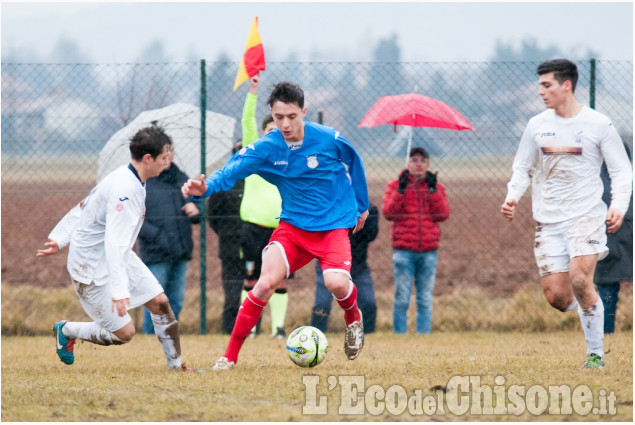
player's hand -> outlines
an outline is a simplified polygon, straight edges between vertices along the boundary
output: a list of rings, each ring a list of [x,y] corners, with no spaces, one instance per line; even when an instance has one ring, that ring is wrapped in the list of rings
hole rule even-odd
[[[249,92],[253,94],[257,94],[260,80],[260,76],[259,73],[250,78],[249,83],[250,85]]]
[[[59,251],[59,247],[56,241],[48,239],[50,240],[44,244],[47,248],[37,250],[36,256],[39,257],[47,256],[55,254]]]
[[[366,220],[369,214],[369,210],[367,210],[362,213],[361,212],[361,217],[358,218],[358,222],[356,226],[354,228],[352,233],[355,234],[362,230],[364,226]]]
[[[131,303],[130,298],[124,298],[126,299],[113,300],[112,303],[112,312],[116,312],[120,317],[123,317],[127,312],[127,308]]]
[[[181,209],[186,215],[186,216],[191,218],[192,217],[196,216],[199,214],[199,210],[196,205],[192,202],[187,202]]]
[[[204,194],[207,190],[207,185],[205,181],[205,175],[201,173],[199,180],[191,179],[184,183],[182,187],[182,194],[185,198],[191,195],[200,196]]]
[[[501,212],[504,217],[509,221],[512,221],[514,217],[515,209],[517,204],[516,200],[512,199],[511,199],[504,202],[501,207]]]
[[[620,211],[614,208],[609,208],[607,215],[606,222],[608,233],[614,233],[621,227],[624,218]]]

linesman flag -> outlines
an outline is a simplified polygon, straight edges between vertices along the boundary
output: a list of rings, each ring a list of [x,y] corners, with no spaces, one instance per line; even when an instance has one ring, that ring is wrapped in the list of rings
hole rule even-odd
[[[256,17],[253,22],[250,29],[243,57],[237,73],[233,89],[235,91],[239,85],[246,81],[250,78],[258,74],[260,70],[265,70],[266,66],[264,52],[264,50],[258,29],[258,18]]]

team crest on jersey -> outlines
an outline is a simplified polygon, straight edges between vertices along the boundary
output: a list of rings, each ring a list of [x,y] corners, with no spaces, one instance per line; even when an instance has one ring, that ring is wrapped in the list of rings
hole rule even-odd
[[[247,151],[247,149],[250,149],[255,150],[255,146],[254,148],[253,144],[251,144],[246,147],[244,147],[239,151],[239,155],[244,155]]]
[[[575,132],[575,139],[576,143],[582,143],[583,134],[583,130],[578,130],[576,131]]]
[[[312,155],[307,157],[307,166],[312,169],[315,169],[319,164],[318,160],[317,159],[317,155]]]

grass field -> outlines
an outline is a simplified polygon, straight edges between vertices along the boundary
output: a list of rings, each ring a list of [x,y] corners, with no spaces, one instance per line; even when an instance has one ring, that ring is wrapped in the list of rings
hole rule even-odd
[[[367,335],[364,351],[356,361],[348,361],[343,352],[342,333],[327,333],[330,346],[326,361],[314,369],[301,369],[286,358],[283,341],[262,336],[246,342],[237,367],[231,371],[188,374],[167,371],[158,341],[153,336],[137,335],[130,344],[114,347],[103,347],[81,342],[76,347],[76,363],[70,367],[62,364],[55,354],[53,337],[2,337],[2,421],[431,421],[633,421],[633,340],[631,332],[621,332],[608,336],[606,342],[606,367],[602,370],[581,370],[586,345],[580,331],[544,333],[440,332],[427,336],[397,335],[383,332]],[[546,393],[550,386],[565,386],[575,393],[576,387],[590,390],[594,408],[611,397],[614,414],[585,414],[577,407],[569,414],[549,415],[549,409],[567,408],[565,401],[542,408],[539,400],[528,395]],[[515,413],[466,414],[454,415],[449,399],[457,392],[468,399],[470,408],[496,406],[485,387],[506,398],[504,406],[512,406],[509,392],[515,384],[526,390],[527,400]],[[228,336],[186,336],[182,340],[184,357],[190,364],[208,369],[224,350]],[[429,411],[403,406],[387,395],[399,394],[396,388],[409,397],[446,397],[447,405],[443,411]],[[484,399],[469,396],[471,387],[456,387],[458,376],[480,379],[479,387]],[[312,404],[326,413],[315,415],[303,414],[303,406]],[[355,397],[360,397],[364,414],[352,414]],[[353,400],[349,395],[354,380],[363,382]],[[386,401],[382,400],[382,389],[386,391]]]

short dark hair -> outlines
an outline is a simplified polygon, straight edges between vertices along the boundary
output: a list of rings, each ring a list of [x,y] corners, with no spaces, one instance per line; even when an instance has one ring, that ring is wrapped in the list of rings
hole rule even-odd
[[[150,154],[155,159],[164,152],[165,145],[172,145],[172,140],[164,131],[162,127],[153,125],[140,129],[130,140],[130,146],[129,144],[132,160],[141,161],[146,154]]]
[[[239,151],[243,147],[242,144],[242,139],[237,139],[237,140],[234,144],[232,148],[232,154],[233,154]]]
[[[568,80],[571,80],[572,92],[575,92],[578,79],[578,73],[577,66],[572,61],[565,59],[553,59],[542,62],[538,67],[536,71],[539,76],[553,72],[554,74],[554,78],[561,84]]]
[[[428,153],[424,148],[420,147],[413,147],[410,152],[409,157],[411,157],[415,155],[419,155],[423,157],[423,159],[428,159],[429,157]]]
[[[289,82],[281,82],[276,84],[270,95],[267,103],[271,108],[275,102],[280,101],[284,103],[291,104],[296,103],[301,109],[304,108],[304,93],[299,85]]]
[[[269,123],[274,122],[274,120],[271,114],[267,114],[264,119],[263,119],[261,128],[263,132],[264,132]]]

